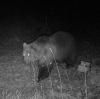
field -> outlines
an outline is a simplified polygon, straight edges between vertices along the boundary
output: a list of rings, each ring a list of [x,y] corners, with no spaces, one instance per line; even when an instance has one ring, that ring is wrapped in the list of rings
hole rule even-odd
[[[3,46],[0,46],[0,99],[99,99],[100,95],[100,82],[99,77],[100,79],[100,72],[99,74],[100,68],[100,56],[99,46],[95,46],[90,44],[89,42],[83,41],[80,45],[80,52],[78,57],[78,61],[75,68],[72,68],[66,69],[60,67],[64,67],[65,63],[59,64],[58,65],[54,63],[54,68],[49,76],[50,77],[44,77],[46,78],[42,80],[38,83],[35,83],[34,79],[35,72],[32,71],[30,65],[25,64],[24,60],[23,62],[22,49],[22,41],[18,40],[14,39],[9,39],[8,42],[3,44]],[[87,72],[78,70],[78,66],[79,66],[81,61],[85,62],[89,62],[91,65],[91,67],[89,71]]]

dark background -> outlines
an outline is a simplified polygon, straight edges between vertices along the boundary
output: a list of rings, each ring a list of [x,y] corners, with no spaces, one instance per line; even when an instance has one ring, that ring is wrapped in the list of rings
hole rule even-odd
[[[98,43],[99,42],[100,30],[100,11],[99,2],[93,1],[81,1],[76,0],[72,1],[68,1],[64,3],[60,2],[52,3],[48,2],[49,3],[40,3],[40,1],[37,3],[33,2],[35,1],[29,3],[27,2],[21,2],[11,3],[5,4],[1,3],[0,10],[0,38],[2,42],[3,40],[14,36],[14,35],[17,36],[24,41],[30,40],[31,39],[35,39],[39,36],[43,34],[45,34],[49,35],[59,30],[69,32],[75,37],[79,40],[89,40],[89,41]],[[43,30],[41,33],[41,28],[43,28],[44,27],[48,29],[49,27],[50,31],[51,32],[46,32],[46,30]]]

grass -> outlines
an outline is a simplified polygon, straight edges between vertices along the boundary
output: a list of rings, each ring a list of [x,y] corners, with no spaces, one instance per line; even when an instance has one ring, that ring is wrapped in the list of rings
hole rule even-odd
[[[84,98],[85,99],[89,99],[95,97],[97,97],[96,98],[100,96],[100,87],[99,89],[100,83],[99,79],[100,77],[99,69],[100,65],[100,50],[96,50],[99,49],[100,49],[100,48],[96,48],[93,44],[93,46],[89,45],[89,43],[81,43],[80,51],[79,56],[79,63],[82,59],[82,61],[87,61],[93,64],[90,72],[86,73],[78,71],[77,70],[72,68],[65,70],[60,67],[61,64],[58,64],[55,59],[54,55],[51,48],[50,49],[52,55],[54,59],[54,64],[53,64],[55,68],[52,71],[48,78],[45,79],[39,83],[34,87],[33,81],[31,80],[35,78],[31,75],[29,65],[26,65],[23,61],[21,54],[22,49],[21,46],[23,42],[18,38],[14,38],[16,39],[9,39],[9,42],[6,38],[4,45],[5,48],[3,48],[3,46],[0,46],[1,51],[0,52],[1,57],[0,58],[0,99],[80,99]],[[80,64],[77,64],[77,68],[79,65]],[[34,71],[33,74],[34,76]],[[16,40],[16,44],[15,42]],[[12,46],[13,44],[13,48]]]

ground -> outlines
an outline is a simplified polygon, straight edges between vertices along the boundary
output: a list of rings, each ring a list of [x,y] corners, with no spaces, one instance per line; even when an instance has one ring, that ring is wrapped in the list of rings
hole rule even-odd
[[[60,68],[65,65],[64,63],[53,66],[56,67],[52,70],[51,75],[43,80],[36,84],[33,80],[34,80],[34,72],[31,70],[29,65],[25,64],[24,60],[23,62],[21,43],[20,44],[13,47],[9,45],[8,47],[0,47],[1,51],[0,49],[0,99],[62,99],[60,98],[67,99],[86,99],[87,96],[87,99],[100,99],[97,97],[100,97],[100,85],[99,76],[100,78],[99,67],[100,65],[99,54],[95,55],[89,54],[90,50],[89,53],[83,45],[83,48],[81,48],[86,50],[82,51],[81,49],[78,60],[80,61],[81,60],[91,62],[91,56],[93,60],[94,60],[98,59],[98,63],[96,65],[96,62],[92,62],[92,66],[91,71],[89,71],[86,75],[87,77],[85,78],[85,73],[84,73],[77,71],[77,68],[72,68],[68,69]],[[78,62],[77,67],[79,64]],[[97,54],[97,49],[96,52]],[[86,80],[86,84],[85,82]]]

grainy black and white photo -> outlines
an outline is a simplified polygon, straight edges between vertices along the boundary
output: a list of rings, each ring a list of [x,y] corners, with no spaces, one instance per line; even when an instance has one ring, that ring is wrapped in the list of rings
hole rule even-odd
[[[90,1],[74,0],[75,1],[69,0],[65,2],[61,1],[51,2],[47,1],[47,2],[39,1],[35,4],[34,0],[30,2],[28,1],[19,1],[11,3],[0,3],[0,99],[100,99],[100,58],[100,9],[99,2],[94,1],[88,2]]]

